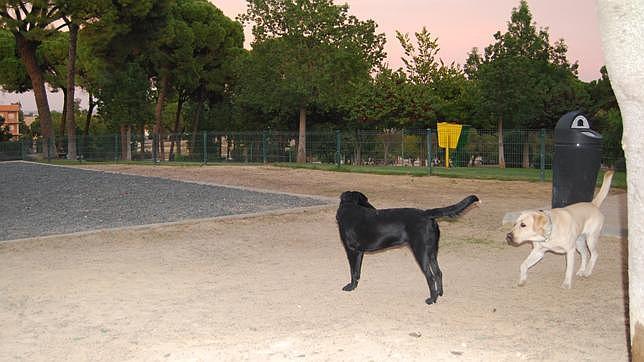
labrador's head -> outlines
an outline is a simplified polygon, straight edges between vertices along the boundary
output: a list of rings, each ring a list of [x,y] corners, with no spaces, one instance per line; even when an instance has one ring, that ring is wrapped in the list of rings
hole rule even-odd
[[[358,191],[345,191],[340,195],[341,204],[345,203],[346,204],[353,204],[372,209],[376,208],[370,204],[367,197],[362,193]]]
[[[506,236],[507,243],[520,244],[527,241],[545,241],[546,227],[549,223],[548,218],[544,212],[540,211],[529,211],[527,212],[523,212],[517,219],[511,231]]]

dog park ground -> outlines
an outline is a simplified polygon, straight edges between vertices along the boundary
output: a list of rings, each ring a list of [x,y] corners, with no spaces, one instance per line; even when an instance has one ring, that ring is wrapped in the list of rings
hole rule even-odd
[[[438,258],[443,274],[445,295],[430,307],[423,302],[428,295],[426,282],[407,247],[365,255],[360,285],[352,293],[340,290],[349,280],[348,263],[340,242],[335,219],[336,202],[292,211],[222,219],[206,219],[1,242],[0,250],[0,360],[329,360],[388,360],[459,361],[574,360],[627,361],[626,240],[602,236],[597,265],[590,279],[574,278],[572,290],[560,289],[566,264],[562,255],[549,254],[529,271],[526,287],[516,287],[520,264],[530,251],[530,245],[508,246],[503,239],[510,226],[500,226],[505,212],[548,205],[551,184],[541,183],[339,173],[260,166],[219,166],[195,167],[102,165],[83,167],[125,173],[335,198],[344,190],[361,190],[375,207],[409,207],[430,208],[452,204],[473,192],[483,203],[455,221],[440,220],[441,236]],[[610,195],[625,193],[614,188]]]

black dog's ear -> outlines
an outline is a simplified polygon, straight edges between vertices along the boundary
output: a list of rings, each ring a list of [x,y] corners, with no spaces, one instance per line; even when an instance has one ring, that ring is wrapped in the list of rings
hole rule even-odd
[[[353,192],[349,191],[344,191],[340,196],[340,201],[343,202],[349,202],[354,201],[355,197],[352,196]]]
[[[375,207],[368,202],[368,198],[364,194],[360,192],[356,192],[358,195],[358,204],[361,206],[368,208],[375,209]]]
[[[349,203],[358,205],[367,208],[375,209],[375,207],[368,202],[368,198],[362,193],[358,191],[344,191],[340,196],[341,203]]]

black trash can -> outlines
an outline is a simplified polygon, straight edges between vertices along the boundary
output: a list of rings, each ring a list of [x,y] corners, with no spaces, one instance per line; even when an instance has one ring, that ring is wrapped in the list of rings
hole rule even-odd
[[[552,208],[564,207],[574,203],[592,201],[596,184],[597,177],[601,162],[601,150],[602,136],[597,132],[591,129],[587,117],[579,111],[574,111],[566,114],[560,118],[556,125],[554,133],[555,150],[553,161],[553,179]]]

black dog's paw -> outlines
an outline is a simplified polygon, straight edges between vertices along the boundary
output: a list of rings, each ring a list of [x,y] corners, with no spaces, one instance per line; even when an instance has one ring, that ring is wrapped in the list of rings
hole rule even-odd
[[[430,305],[435,303],[436,302],[436,298],[434,298],[434,299],[430,297],[431,298],[427,298],[425,302],[426,302],[426,304]]]
[[[357,283],[350,283],[346,285],[341,289],[344,291],[350,291],[354,290],[357,286]]]

